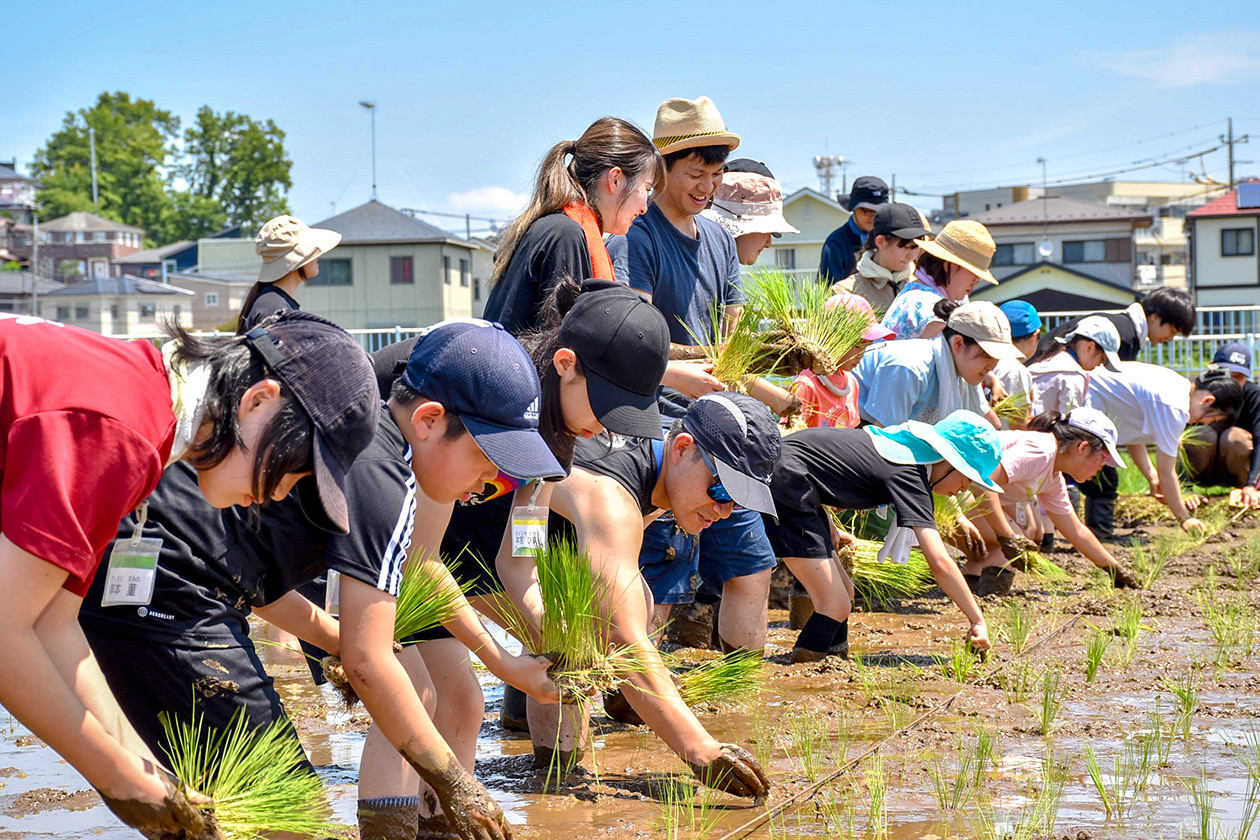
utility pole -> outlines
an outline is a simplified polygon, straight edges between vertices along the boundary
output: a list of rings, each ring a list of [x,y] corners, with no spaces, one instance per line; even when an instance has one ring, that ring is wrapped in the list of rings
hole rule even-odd
[[[363,100],[359,102],[360,106],[368,110],[371,114],[372,170],[372,185],[371,200],[375,201],[377,197],[376,154],[376,141],[375,124],[376,102],[372,101]]]
[[[1236,161],[1234,148],[1236,144],[1245,144],[1249,142],[1249,134],[1245,134],[1239,137],[1235,138],[1232,127],[1232,117],[1227,118],[1227,134],[1220,136],[1220,142],[1228,145],[1228,189],[1233,189],[1236,183],[1235,176],[1235,165]]]
[[[39,255],[39,236],[38,213],[32,213],[33,227],[31,272],[32,280],[31,307],[31,315],[38,316],[39,312],[38,301]]]
[[[90,150],[90,159],[92,183],[92,193],[94,209],[99,211],[97,168],[97,163],[95,145],[95,131],[93,127],[89,126],[88,130]]]

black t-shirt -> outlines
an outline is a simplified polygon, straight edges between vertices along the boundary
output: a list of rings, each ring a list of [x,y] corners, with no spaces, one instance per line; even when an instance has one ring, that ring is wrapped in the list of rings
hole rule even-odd
[[[895,510],[899,524],[906,527],[935,527],[933,499],[926,468],[920,465],[903,465],[891,463],[878,454],[868,433],[862,429],[838,428],[811,428],[785,436],[780,457],[773,475],[771,487],[776,507],[811,514],[824,505],[850,510],[870,509],[888,504]]]
[[[246,317],[246,330],[251,329],[264,319],[280,311],[297,310],[301,308],[297,300],[273,283],[263,285]]]
[[[580,281],[589,278],[593,272],[588,244],[581,226],[560,211],[538,219],[526,231],[502,276],[491,290],[482,317],[501,324],[514,336],[539,327],[541,304],[561,279],[567,277]]]
[[[230,639],[243,640],[247,634],[246,616],[253,606],[265,606],[331,568],[396,596],[410,542],[416,506],[409,447],[388,411],[382,411],[375,437],[346,474],[346,495],[352,532],[346,535],[328,533],[311,524],[303,513],[300,492],[252,511],[235,508],[220,512],[206,504],[197,487],[195,470],[181,463],[168,468],[152,496],[143,535],[159,537],[163,541],[154,596],[149,607],[100,607],[105,566],[81,609],[81,620],[109,629],[161,640],[220,642]],[[120,525],[120,537],[130,537],[135,520],[131,516]]]
[[[1249,380],[1244,384],[1242,404],[1233,425],[1243,429],[1250,433],[1253,439],[1254,446],[1247,481],[1248,486],[1256,486],[1260,479],[1260,386]]]
[[[623,486],[638,503],[641,513],[646,516],[658,510],[651,497],[660,473],[662,442],[649,439],[611,435],[611,440],[601,437],[577,440],[574,465],[592,472],[608,476]]]

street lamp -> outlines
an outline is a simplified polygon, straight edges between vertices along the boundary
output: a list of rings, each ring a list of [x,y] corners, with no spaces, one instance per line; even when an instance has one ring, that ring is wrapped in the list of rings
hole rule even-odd
[[[371,200],[377,200],[376,159],[375,117],[376,104],[375,101],[360,100],[359,105],[368,110],[371,114],[372,148],[372,185]]]

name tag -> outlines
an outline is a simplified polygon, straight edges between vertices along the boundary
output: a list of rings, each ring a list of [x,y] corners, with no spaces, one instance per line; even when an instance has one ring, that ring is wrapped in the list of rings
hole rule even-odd
[[[532,506],[522,506],[513,508],[512,527],[512,557],[534,557],[545,548],[547,537],[547,530],[549,511],[548,507]]]
[[[116,541],[109,555],[105,588],[101,604],[106,607],[126,605],[135,606],[148,606],[152,600],[155,583],[157,566],[162,544],[159,538],[144,538],[137,540]]]

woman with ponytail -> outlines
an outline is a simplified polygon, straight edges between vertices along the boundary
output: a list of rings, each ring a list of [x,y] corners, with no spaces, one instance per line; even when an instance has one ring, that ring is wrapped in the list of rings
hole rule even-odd
[[[300,306],[295,296],[302,283],[319,274],[319,259],[337,246],[342,238],[339,232],[311,227],[289,215],[281,215],[266,222],[256,237],[255,248],[263,261],[258,279],[243,301],[236,329],[237,335],[243,335],[265,318],[278,311],[299,310]]]
[[[1004,489],[1002,495],[986,491],[982,503],[970,516],[984,538],[988,550],[983,558],[969,561],[963,571],[970,587],[979,594],[1006,594],[1015,575],[1009,567],[1022,568],[1026,552],[1034,550],[1044,533],[1040,511],[1044,511],[1054,526],[1081,554],[1109,573],[1116,587],[1135,588],[1138,584],[1079,519],[1068,498],[1064,472],[1080,483],[1093,478],[1104,465],[1119,466],[1121,462],[1116,446],[1118,435],[1115,424],[1097,409],[1082,406],[1065,415],[1053,410],[1041,414],[1032,420],[1027,431],[999,431],[1002,452],[1000,465],[991,478]]]
[[[664,170],[659,153],[646,135],[630,122],[614,117],[601,117],[576,140],[554,144],[541,163],[529,207],[507,227],[496,255],[484,317],[502,324],[515,336],[539,327],[542,303],[561,278],[614,280],[612,264],[602,239],[603,234],[626,234],[634,218],[646,212],[649,197]]]

